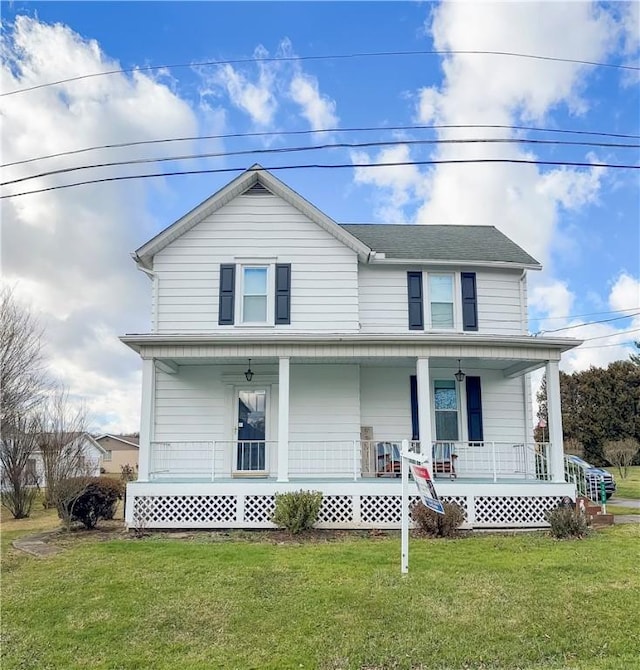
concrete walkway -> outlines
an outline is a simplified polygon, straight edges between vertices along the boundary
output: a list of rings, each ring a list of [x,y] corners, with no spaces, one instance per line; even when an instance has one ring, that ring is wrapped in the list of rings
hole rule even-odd
[[[57,529],[56,531],[42,532],[23,536],[13,541],[12,544],[16,549],[37,557],[42,558],[58,554],[62,549],[48,543],[52,536],[58,533]]]
[[[617,505],[634,508],[640,509],[640,499],[633,499],[619,498],[615,496],[608,501],[608,504]]]

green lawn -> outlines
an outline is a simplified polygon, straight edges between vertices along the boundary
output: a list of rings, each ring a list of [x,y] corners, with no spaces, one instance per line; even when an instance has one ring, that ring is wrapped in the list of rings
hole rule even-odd
[[[615,670],[636,667],[640,653],[640,573],[640,527],[627,525],[603,530],[582,541],[554,541],[542,533],[506,535],[481,534],[456,540],[411,540],[410,575],[399,575],[399,537],[353,537],[329,542],[290,544],[248,540],[249,533],[227,536],[203,533],[192,539],[177,539],[159,534],[142,540],[100,538],[98,534],[84,534],[85,540],[67,543],[64,553],[38,560],[6,547],[2,582],[3,670],[144,669],[203,670],[231,668],[408,669],[466,668]]]
[[[614,475],[616,483],[616,492],[612,500],[615,502],[615,497],[633,499],[640,499],[640,466],[635,466],[628,468],[627,477],[623,479],[620,475],[617,468],[607,468],[608,471]]]

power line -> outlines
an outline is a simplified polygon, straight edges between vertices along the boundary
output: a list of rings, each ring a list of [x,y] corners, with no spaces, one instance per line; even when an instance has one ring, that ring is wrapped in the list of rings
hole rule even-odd
[[[0,187],[49,176],[73,172],[81,170],[132,165],[154,163],[249,155],[264,155],[313,151],[332,149],[372,148],[389,146],[406,145],[411,146],[449,144],[530,144],[564,146],[581,146],[615,148],[627,148],[640,149],[640,144],[628,144],[601,142],[512,138],[474,138],[470,139],[433,139],[411,140],[393,140],[369,142],[338,142],[325,144],[301,146],[216,152],[163,157],[143,158],[67,167],[43,172],[18,178],[0,183]]]
[[[624,347],[628,346],[633,343],[633,340],[627,340],[621,343],[601,345],[589,346],[586,347],[580,346],[573,351],[579,351],[591,349],[596,349],[616,347]]]
[[[234,65],[256,63],[303,61],[340,60],[375,57],[416,56],[480,55],[502,56],[553,62],[558,62],[635,71],[640,71],[640,67],[629,65],[591,61],[586,60],[528,54],[516,52],[486,50],[412,50],[410,51],[395,51],[365,52],[344,54],[326,55],[259,57],[223,60],[216,60],[126,68],[86,74],[13,90],[0,95],[2,97],[18,94],[43,88],[86,79],[126,73],[226,65]]]
[[[199,141],[213,139],[228,139],[283,136],[294,136],[327,133],[340,133],[386,131],[442,130],[451,129],[496,129],[593,136],[608,137],[622,139],[640,139],[640,135],[578,130],[512,125],[482,124],[436,124],[432,125],[412,125],[335,128],[312,130],[284,131],[270,131],[243,133],[236,133],[166,138],[100,145],[50,154],[12,162],[0,165],[2,168],[48,159],[107,149],[124,148],[136,146],[176,142]]]
[[[567,319],[580,318],[590,316],[595,316],[626,312],[630,311],[633,309],[638,309],[635,307],[631,308],[616,310],[611,310],[602,312],[598,312],[581,314],[560,316],[530,317],[529,320],[532,321],[550,320]]]
[[[638,332],[640,331],[640,328],[629,329],[631,330],[621,331],[616,333],[586,338],[582,341],[584,342],[591,341],[599,339],[604,339],[618,336],[631,333]],[[589,325],[588,323],[583,325]]]
[[[640,315],[640,311],[634,313],[623,316],[616,317],[612,318],[579,324],[551,330],[543,330],[538,334],[546,334],[558,332],[573,329],[579,328],[584,326],[610,322],[619,320],[629,318]]]
[[[47,187],[39,189],[0,196],[0,199],[5,199],[75,187],[90,184],[163,177],[196,175],[201,174],[216,174],[263,170],[274,172],[295,169],[342,169],[413,166],[423,166],[447,164],[523,164],[571,167],[601,168],[614,169],[640,169],[640,165],[539,160],[535,159],[517,159],[507,158],[489,159],[481,158],[479,159],[447,159],[357,164],[350,163],[336,164],[310,164],[277,166],[254,168],[213,168],[194,170],[186,170],[136,175],[126,175],[100,178]]]

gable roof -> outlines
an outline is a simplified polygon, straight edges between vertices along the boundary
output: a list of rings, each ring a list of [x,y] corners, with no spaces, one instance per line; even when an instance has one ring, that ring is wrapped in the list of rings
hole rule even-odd
[[[416,224],[342,224],[343,228],[376,252],[385,254],[385,259],[424,261],[499,264],[512,264],[516,266],[537,269],[541,267],[540,263],[493,226]]]
[[[129,435],[129,439],[125,439],[122,437],[110,434],[103,434],[95,438],[98,443],[105,438],[107,438],[118,441],[128,446],[135,448],[139,448],[139,443],[132,441],[134,440],[140,439]]]
[[[139,248],[133,255],[135,262],[150,270],[153,256],[166,247],[174,240],[238,196],[260,184],[269,192],[283,199],[355,252],[363,260],[367,260],[371,250],[359,239],[355,237],[288,186],[262,168],[259,164],[255,164],[218,191]]]

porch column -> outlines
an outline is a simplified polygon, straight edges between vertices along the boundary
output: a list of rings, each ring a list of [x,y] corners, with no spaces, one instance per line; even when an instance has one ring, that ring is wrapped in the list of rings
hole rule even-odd
[[[564,460],[563,437],[559,372],[559,361],[549,360],[546,365],[547,415],[547,419],[550,447],[549,459],[552,481],[557,482],[564,482]]]
[[[429,365],[429,358],[417,358],[416,372],[418,407],[418,424],[421,449],[421,453],[428,458],[425,464],[431,473],[433,465],[432,462],[433,455],[431,421],[431,395]]]
[[[282,356],[279,360],[279,386],[278,409],[278,454],[277,477],[277,482],[288,482],[289,427],[289,408],[290,386],[290,359]]]
[[[142,359],[142,383],[139,446],[138,481],[149,481],[150,460],[150,452],[153,433],[154,409],[155,369],[154,359]]]

